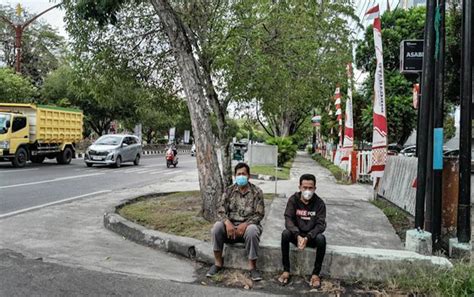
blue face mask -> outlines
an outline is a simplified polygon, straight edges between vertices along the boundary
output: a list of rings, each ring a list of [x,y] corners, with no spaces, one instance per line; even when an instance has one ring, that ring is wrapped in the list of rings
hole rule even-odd
[[[240,176],[236,176],[236,180],[235,180],[237,185],[241,187],[246,186],[248,183],[248,177],[244,175],[238,175]]]

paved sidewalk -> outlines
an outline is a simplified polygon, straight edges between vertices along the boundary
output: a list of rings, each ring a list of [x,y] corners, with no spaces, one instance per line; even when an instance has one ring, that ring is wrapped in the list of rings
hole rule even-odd
[[[370,186],[357,184],[351,185],[338,184],[335,179],[329,171],[315,162],[307,153],[299,152],[296,157],[290,173],[291,179],[287,181],[277,181],[277,192],[286,194],[286,199],[276,198],[269,209],[262,238],[262,245],[279,245],[282,230],[284,230],[284,219],[283,215],[288,197],[298,190],[299,178],[303,173],[310,173],[315,175],[317,180],[317,188],[316,193],[326,202],[327,214],[327,229],[325,233],[329,245],[346,246],[369,248],[394,249],[403,249],[402,244],[395,231],[382,211],[369,202],[372,196],[372,190]],[[274,191],[274,182],[254,181],[259,186],[266,192]]]

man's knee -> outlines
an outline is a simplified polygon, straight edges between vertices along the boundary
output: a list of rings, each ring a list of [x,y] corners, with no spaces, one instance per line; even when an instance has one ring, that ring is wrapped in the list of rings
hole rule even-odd
[[[251,225],[248,225],[245,231],[244,236],[246,238],[259,238],[260,232],[259,228],[254,224],[249,224]]]
[[[316,239],[315,237],[315,242],[317,247],[325,246],[326,244],[326,239],[324,235],[322,234],[317,234]]]
[[[282,241],[290,241],[292,236],[292,234],[288,229],[284,229],[286,230],[283,230],[281,237]]]
[[[225,226],[222,222],[218,221],[213,226],[211,230],[211,234],[215,236],[224,235],[225,233]]]

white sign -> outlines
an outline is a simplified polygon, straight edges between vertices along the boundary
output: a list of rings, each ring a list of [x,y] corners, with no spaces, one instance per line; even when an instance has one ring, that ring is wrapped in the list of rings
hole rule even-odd
[[[142,141],[142,124],[137,124],[134,129],[134,135],[138,137],[141,143]]]
[[[185,130],[184,133],[184,143],[188,144],[190,141],[190,132],[189,130]]]
[[[176,128],[174,127],[172,128],[170,128],[169,133],[169,142],[174,142],[175,138],[175,134]]]

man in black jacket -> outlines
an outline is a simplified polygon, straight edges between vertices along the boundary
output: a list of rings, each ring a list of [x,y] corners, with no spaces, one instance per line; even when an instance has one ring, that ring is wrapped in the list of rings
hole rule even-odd
[[[284,272],[278,279],[280,283],[287,284],[290,276],[290,265],[289,256],[290,242],[297,246],[299,250],[303,250],[307,247],[312,247],[317,249],[317,253],[312,274],[310,281],[310,287],[315,288],[320,287],[321,281],[319,276],[326,250],[326,241],[325,236],[321,233],[325,232],[326,224],[325,220],[326,216],[326,209],[325,204],[322,199],[315,194],[316,186],[316,179],[314,175],[310,174],[305,174],[300,177],[300,183],[299,187],[300,191],[291,196],[288,201],[285,212],[285,229],[282,233],[281,247]]]

